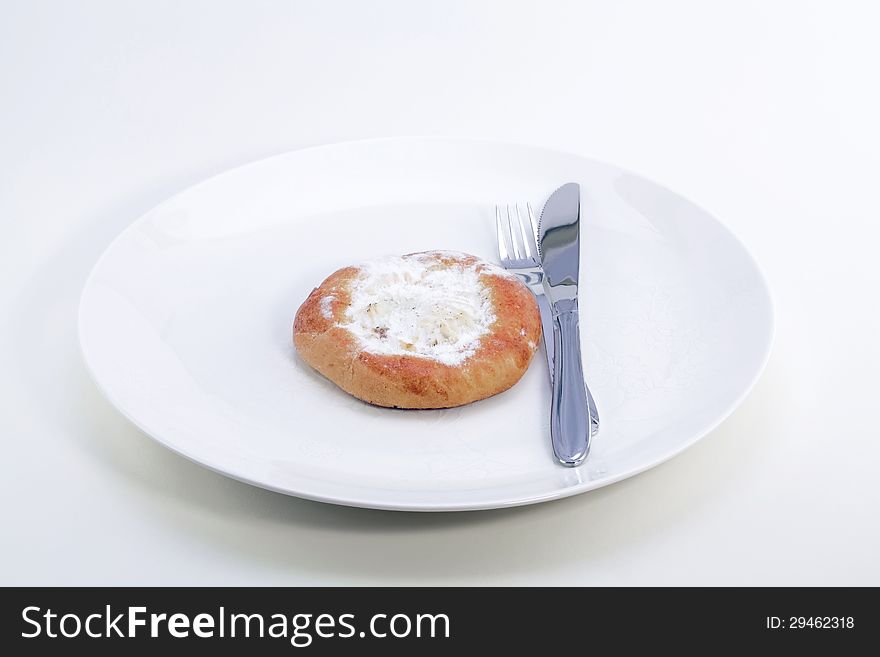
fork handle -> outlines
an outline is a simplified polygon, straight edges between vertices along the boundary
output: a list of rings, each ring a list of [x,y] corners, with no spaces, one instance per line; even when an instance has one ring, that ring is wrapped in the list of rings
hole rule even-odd
[[[557,460],[565,466],[574,467],[581,464],[588,454],[590,446],[591,426],[581,353],[577,299],[556,302],[554,307],[553,328],[554,354],[550,429],[552,445]]]

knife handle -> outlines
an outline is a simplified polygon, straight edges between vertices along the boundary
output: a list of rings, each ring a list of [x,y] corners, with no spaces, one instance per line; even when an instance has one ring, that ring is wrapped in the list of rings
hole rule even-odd
[[[559,462],[565,466],[574,467],[581,464],[589,452],[591,427],[581,353],[577,299],[558,301],[554,306],[553,329],[554,352],[550,430],[554,453]]]

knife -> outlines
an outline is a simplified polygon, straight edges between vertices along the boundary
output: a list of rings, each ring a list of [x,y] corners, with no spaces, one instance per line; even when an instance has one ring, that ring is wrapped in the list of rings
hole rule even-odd
[[[546,202],[538,222],[538,250],[544,274],[544,285],[552,318],[552,353],[549,347],[550,336],[545,334],[545,345],[551,365],[552,376],[551,419],[551,439],[555,456],[561,464],[571,467],[579,466],[589,453],[591,437],[598,429],[598,415],[584,380],[580,341],[578,312],[580,189],[577,183],[568,183],[555,191]]]
[[[538,292],[533,288],[538,305],[542,324],[542,336],[547,364],[548,378],[552,389],[554,362],[553,319],[550,305],[543,287],[543,274]],[[590,415],[591,431],[591,437],[596,435],[599,430],[599,417],[595,402],[588,385],[586,389],[588,407]]]

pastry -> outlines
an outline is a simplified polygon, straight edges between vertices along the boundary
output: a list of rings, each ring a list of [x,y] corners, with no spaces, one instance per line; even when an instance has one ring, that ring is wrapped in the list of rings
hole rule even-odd
[[[540,340],[541,324],[537,304],[530,290],[507,271],[465,253],[433,251],[377,259],[336,271],[309,295],[296,314],[293,330],[294,343],[302,359],[342,389],[365,402],[386,407],[420,409],[455,407],[491,396],[512,387],[526,371]]]

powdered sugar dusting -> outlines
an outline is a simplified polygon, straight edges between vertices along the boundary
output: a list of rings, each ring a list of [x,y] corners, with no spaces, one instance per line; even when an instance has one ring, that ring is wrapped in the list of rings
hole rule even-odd
[[[484,261],[480,261],[474,265],[480,272],[509,279],[515,281],[520,281],[514,274],[498,265]],[[445,250],[434,250],[410,255],[404,257],[411,257],[428,258],[435,257],[451,259],[459,259],[473,257],[460,252]]]
[[[333,315],[332,310],[332,304],[337,298],[333,295],[328,295],[320,298],[320,309],[322,314],[324,318],[328,319],[332,319]]]
[[[489,290],[480,280],[481,272],[496,274],[495,267],[479,261],[470,265],[463,262],[468,256],[460,253],[443,251],[381,258],[364,263],[352,285],[351,302],[341,326],[355,335],[364,351],[382,355],[408,355],[432,359],[448,365],[458,365],[476,353],[481,336],[488,333],[495,318]],[[440,263],[437,258],[446,258],[447,264]]]

